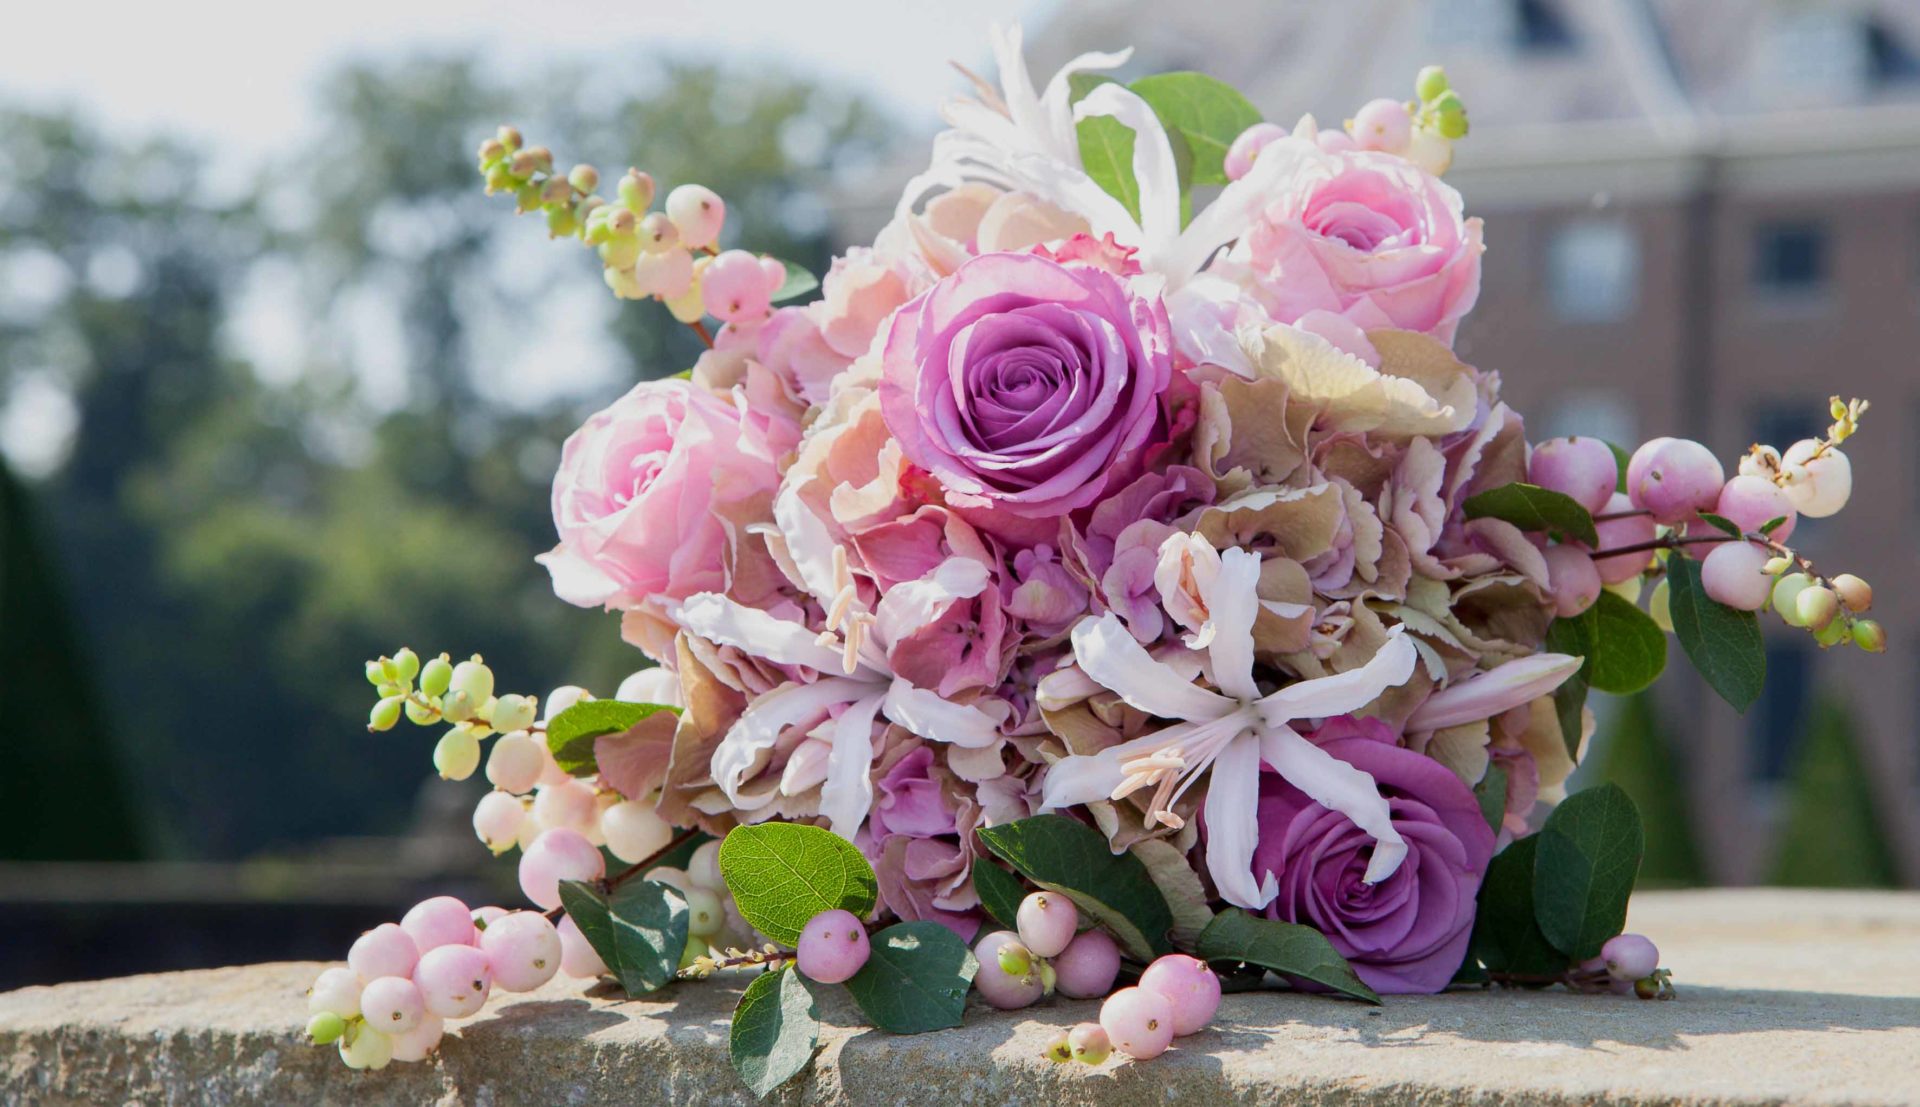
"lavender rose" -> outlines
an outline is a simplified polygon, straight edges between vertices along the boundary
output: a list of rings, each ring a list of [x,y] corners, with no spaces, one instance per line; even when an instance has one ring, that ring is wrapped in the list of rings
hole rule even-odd
[[[1329,719],[1312,737],[1325,751],[1371,775],[1390,804],[1394,826],[1410,849],[1397,871],[1375,886],[1363,882],[1374,839],[1340,813],[1321,806],[1275,773],[1263,774],[1257,811],[1259,835],[1252,862],[1256,880],[1271,872],[1278,881],[1278,897],[1266,908],[1268,916],[1320,929],[1366,983],[1382,994],[1433,993],[1445,987],[1464,960],[1475,913],[1475,898],[1496,842],[1471,791],[1454,773],[1431,758],[1398,746],[1393,731],[1378,720]]]
[[[897,312],[884,343],[880,399],[885,422],[908,460],[937,478],[956,507],[1024,521],[1045,520],[1090,504],[1134,475],[1141,449],[1167,433],[1160,397],[1171,381],[1169,323],[1161,301],[1137,294],[1125,279],[1090,266],[1064,265],[1034,254],[987,254],[970,261]]]

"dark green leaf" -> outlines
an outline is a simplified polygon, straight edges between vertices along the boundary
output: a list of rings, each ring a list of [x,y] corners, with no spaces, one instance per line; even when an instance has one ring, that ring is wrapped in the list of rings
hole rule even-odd
[[[1762,534],[1769,536],[1776,530],[1785,524],[1788,518],[1787,516],[1779,516],[1770,520],[1760,528]]]
[[[1467,499],[1463,507],[1468,519],[1488,517],[1501,519],[1529,532],[1547,532],[1563,538],[1579,540],[1591,547],[1598,547],[1598,537],[1591,514],[1578,502],[1565,494],[1525,483],[1515,482],[1479,493]]]
[[[560,881],[559,890],[562,907],[610,971],[617,976],[620,971],[620,956],[607,896],[587,881]]]
[[[1596,602],[1583,617],[1590,619],[1593,629],[1593,651],[1583,669],[1586,681],[1596,690],[1617,694],[1631,694],[1647,687],[1664,669],[1667,657],[1667,638],[1650,616],[1616,593],[1603,590]]]
[[[602,736],[626,731],[651,715],[664,711],[678,714],[680,709],[668,705],[631,703],[614,700],[589,700],[575,704],[548,721],[547,745],[561,768],[574,776],[586,776],[596,773],[595,740]]]
[[[1623,448],[1611,442],[1606,442],[1615,457],[1618,471],[1616,486],[1616,492],[1626,493],[1626,479],[1631,459],[1630,454]]]
[[[1257,917],[1236,907],[1218,913],[1197,939],[1196,955],[1210,962],[1246,963],[1260,966],[1288,976],[1306,979],[1341,993],[1376,1004],[1382,1002],[1378,994],[1365,984],[1321,932],[1311,927]]]
[[[1496,764],[1490,764],[1484,776],[1474,789],[1481,811],[1489,826],[1497,836],[1500,831],[1505,812],[1508,777],[1506,770]]]
[[[1223,185],[1229,183],[1224,170],[1224,158],[1233,141],[1245,130],[1261,121],[1261,114],[1240,92],[1215,78],[1196,72],[1175,72],[1143,77],[1128,87],[1151,107],[1171,137],[1183,138],[1192,158],[1190,174],[1182,173],[1182,184]]]
[[[1095,115],[1081,120],[1076,124],[1077,142],[1085,171],[1092,180],[1121,203],[1135,220],[1139,219],[1140,204],[1139,189],[1132,166],[1135,138],[1132,130],[1112,117]]]
[[[968,990],[979,964],[957,935],[939,923],[923,921],[896,924],[872,936],[870,960],[844,985],[874,1026],[894,1033],[909,1034],[959,1026]]]
[[[608,906],[618,959],[616,971],[628,996],[636,996],[657,990],[672,981],[687,942],[689,913],[687,901],[678,889],[656,881],[640,880],[625,883],[612,894]]]
[[[1533,876],[1534,916],[1544,937],[1574,962],[1597,956],[1603,942],[1621,932],[1643,849],[1643,833],[1637,809],[1624,790],[1612,783],[1583,790],[1561,802],[1534,838],[1538,843]]]
[[[774,941],[790,946],[796,943],[805,924],[821,912],[842,908],[864,919],[873,909],[877,894],[877,879],[869,863],[853,844],[823,828],[795,823],[766,823],[735,828],[722,840],[718,866],[741,914],[748,923]]]
[[[1742,533],[1738,525],[1723,516],[1709,512],[1699,512],[1699,518],[1712,526],[1733,537],[1740,537]]]
[[[736,1072],[755,1097],[764,1097],[807,1066],[818,1044],[820,1026],[815,998],[799,972],[790,969],[767,972],[753,979],[735,1007],[730,1030],[730,1058]]]
[[[1130,854],[1113,855],[1105,836],[1091,827],[1061,815],[1042,815],[981,829],[977,833],[986,846],[1034,884],[1068,895],[1080,909],[1107,927],[1128,955],[1143,961],[1173,951],[1167,935],[1174,922],[1169,907],[1141,861]]]
[[[1587,677],[1589,665],[1583,664],[1582,668],[1561,684],[1554,692],[1555,710],[1569,757],[1578,762],[1579,746],[1584,725],[1584,708],[1590,686]],[[1571,618],[1557,618],[1549,625],[1544,647],[1547,651],[1589,658],[1593,651],[1593,623],[1588,617],[1589,613]]]
[[[1742,713],[1757,700],[1766,679],[1766,655],[1757,617],[1751,612],[1737,610],[1710,599],[1701,583],[1699,562],[1677,554],[1668,558],[1669,608],[1675,635],[1695,667],[1720,696]]]
[[[799,297],[816,290],[820,285],[819,279],[806,269],[793,262],[780,259],[786,271],[786,277],[783,283],[770,298],[772,303],[779,303]]]
[[[1469,955],[1493,972],[1529,975],[1561,974],[1568,966],[1568,957],[1556,950],[1543,934],[1535,918],[1533,886],[1538,835],[1516,840],[1492,859],[1480,890]]]
[[[1084,71],[1080,71],[1068,75],[1069,104],[1076,104],[1095,88],[1103,84],[1116,83],[1114,78],[1104,74]]]
[[[1018,906],[1027,891],[1017,877],[996,865],[977,858],[972,869],[973,884],[982,906],[995,923],[1006,929],[1015,929]]]

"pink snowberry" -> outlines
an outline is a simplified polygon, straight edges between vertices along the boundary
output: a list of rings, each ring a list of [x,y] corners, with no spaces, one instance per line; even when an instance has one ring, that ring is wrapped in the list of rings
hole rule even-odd
[[[422,1061],[436,1049],[444,1034],[444,1021],[441,1017],[428,1014],[412,1030],[392,1036],[392,1056],[394,1060],[409,1062]]]
[[[1769,534],[1774,540],[1784,542],[1792,532],[1797,522],[1797,513],[1787,493],[1769,479],[1748,475],[1736,475],[1728,481],[1721,491],[1714,511],[1749,533],[1759,532],[1767,523],[1780,518],[1786,520]]]
[[[495,983],[504,991],[517,993],[531,991],[548,982],[559,971],[563,953],[560,938],[554,925],[541,912],[519,911],[504,915],[491,922],[481,934],[480,948],[486,954],[493,969]]]
[[[1593,514],[1601,513],[1616,490],[1618,478],[1618,462],[1612,450],[1602,439],[1590,437],[1562,437],[1548,440],[1533,447],[1528,465],[1529,483],[1569,496]]]
[[[1184,954],[1168,954],[1157,959],[1142,973],[1139,988],[1158,992],[1166,997],[1171,1005],[1173,1032],[1177,1037],[1194,1033],[1210,1022],[1221,1001],[1221,981],[1205,962]]]
[[[471,945],[476,935],[471,910],[462,901],[450,896],[439,896],[423,901],[412,908],[403,916],[400,926],[413,941],[421,955],[444,945]]]
[[[489,957],[477,948],[462,945],[444,945],[424,953],[414,973],[413,982],[420,990],[427,1012],[444,1018],[462,1018],[478,1012],[491,992],[493,974]]]
[[[728,324],[763,318],[770,310],[770,290],[766,285],[767,275],[756,256],[744,250],[727,250],[709,261],[702,278],[701,293],[704,307],[709,314]]]
[[[831,910],[815,915],[804,927],[797,943],[796,965],[804,975],[817,982],[831,984],[843,982],[855,975],[868,961],[870,954],[869,938],[860,920],[849,911]]]
[[[570,977],[578,979],[591,979],[606,973],[608,969],[603,960],[590,944],[571,917],[563,917],[555,929],[561,941],[562,954],[561,971]]]
[[[1101,1064],[1111,1055],[1112,1047],[1108,1033],[1099,1023],[1085,1022],[1076,1025],[1068,1033],[1067,1038],[1072,1060],[1091,1065]]]
[[[1078,920],[1077,908],[1065,895],[1038,890],[1026,896],[1017,909],[1017,930],[1021,940],[1033,955],[1050,958],[1062,953],[1075,936]]]
[[[1067,997],[1086,999],[1103,997],[1111,991],[1121,964],[1120,950],[1112,937],[1104,930],[1096,928],[1079,933],[1052,962],[1056,975],[1056,989]]]
[[[1168,1048],[1175,1033],[1172,1002],[1161,992],[1141,987],[1128,987],[1115,992],[1103,1003],[1098,1021],[1106,1032],[1113,1048],[1137,1060],[1146,1060],[1158,1056]]]
[[[411,979],[399,976],[382,976],[367,983],[361,996],[361,1009],[369,1027],[385,1034],[402,1034],[415,1029],[427,1015],[422,993]]]
[[[696,184],[683,184],[670,191],[664,202],[665,212],[678,232],[680,243],[689,249],[698,250],[712,245],[718,238],[725,219],[725,205],[722,199],[710,189]]]
[[[1224,160],[1224,171],[1230,180],[1238,180],[1250,172],[1261,151],[1276,140],[1286,138],[1289,133],[1287,129],[1274,123],[1260,122],[1246,129],[1231,144]]]
[[[990,1005],[1005,1010],[1026,1007],[1041,998],[1045,989],[1038,967],[1030,965],[1024,972],[1012,972],[1009,966],[1018,967],[1019,959],[1030,955],[1014,932],[1001,930],[988,933],[976,943],[974,950],[979,966],[972,985]]]
[[[1355,140],[1362,149],[1401,154],[1408,148],[1412,135],[1412,123],[1405,104],[1391,99],[1381,98],[1370,101],[1355,114],[1351,129]]]
[[[1644,936],[1632,933],[1623,933],[1607,941],[1602,947],[1601,958],[1605,963],[1609,974],[1619,980],[1636,981],[1652,975],[1658,967],[1659,955],[1656,945]]]
[[[1704,445],[1688,439],[1658,439],[1641,447],[1630,462],[1627,492],[1635,507],[1648,511],[1657,523],[1675,525],[1700,511],[1711,511],[1716,505],[1726,478],[1721,464]]]
[[[409,977],[418,961],[419,951],[413,939],[400,924],[384,923],[362,934],[351,946],[348,955],[348,964],[363,981],[390,976]]]
[[[1724,543],[1712,549],[1701,562],[1701,585],[1709,597],[1718,602],[1739,610],[1757,611],[1764,607],[1773,589],[1774,581],[1764,568],[1773,556],[1766,548],[1754,543],[1740,541]]]
[[[1588,609],[1597,600],[1604,585],[1593,558],[1585,551],[1573,546],[1553,545],[1546,550],[1544,555],[1548,571],[1549,592],[1557,614],[1564,617],[1576,616]]]
[[[1600,549],[1617,549],[1649,543],[1656,537],[1656,527],[1651,517],[1643,514],[1628,514],[1623,517],[1595,523]],[[1647,550],[1595,558],[1595,566],[1605,584],[1616,584],[1630,580],[1644,572],[1654,561],[1654,551]],[[1600,514],[1632,513],[1636,509],[1626,494],[1616,493],[1609,500]]]
[[[593,880],[605,875],[605,859],[599,850],[579,831],[557,827],[545,831],[525,848],[518,866],[519,884],[529,900],[544,909],[550,910],[560,905],[559,883],[564,880]]]

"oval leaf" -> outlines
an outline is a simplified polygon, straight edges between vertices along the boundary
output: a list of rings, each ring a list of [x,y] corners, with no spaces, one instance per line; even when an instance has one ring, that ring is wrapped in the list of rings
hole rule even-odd
[[[1694,666],[1721,697],[1743,714],[1758,698],[1765,681],[1766,655],[1756,613],[1736,610],[1711,599],[1705,592],[1700,579],[1700,563],[1676,553],[1667,560],[1670,612],[1675,634]]]
[[[609,899],[608,910],[618,959],[616,971],[628,996],[636,996],[655,991],[673,980],[687,942],[690,913],[686,899],[678,889],[663,883],[639,879],[620,886]]]
[[[1261,121],[1260,112],[1237,89],[1215,78],[1196,72],[1174,72],[1139,78],[1128,87],[1152,108],[1164,127],[1171,133],[1183,138],[1192,158],[1190,173],[1182,173],[1183,184],[1222,185],[1229,183],[1223,161],[1233,141],[1245,130]]]
[[[562,770],[576,776],[593,775],[597,770],[594,752],[596,739],[605,735],[624,732],[651,715],[664,711],[678,714],[680,709],[668,705],[632,703],[615,700],[587,700],[574,705],[548,721],[547,745]]]
[[[718,856],[721,873],[743,918],[773,941],[794,946],[807,922],[822,911],[844,909],[863,919],[874,910],[878,882],[870,864],[853,844],[823,828],[794,823],[768,823],[734,828],[723,840]]]
[[[782,259],[778,259],[787,273],[782,285],[771,295],[770,302],[779,303],[805,295],[819,288],[821,282],[811,272],[796,263]]]
[[[1665,635],[1649,615],[1616,593],[1603,590],[1598,600],[1585,614],[1593,628],[1593,649],[1583,670],[1587,683],[1600,691],[1623,695],[1635,693],[1649,686],[1663,671],[1667,660],[1667,643]]]
[[[1575,962],[1596,956],[1605,941],[1621,932],[1643,849],[1643,833],[1637,809],[1624,790],[1612,783],[1579,791],[1556,807],[1536,837],[1538,844],[1532,880],[1535,918],[1548,942]]]
[[[872,936],[870,957],[865,965],[844,984],[872,1025],[894,1033],[911,1034],[959,1026],[969,986],[979,966],[969,948],[951,931],[939,923],[924,921],[897,924]]]
[[[1476,494],[1465,501],[1464,510],[1468,519],[1487,517],[1501,519],[1529,532],[1545,532],[1586,543],[1590,547],[1597,547],[1599,540],[1591,514],[1579,503],[1565,494],[1525,483],[1515,482]]]
[[[734,1011],[730,1031],[730,1056],[733,1067],[755,1097],[764,1097],[808,1066],[817,1045],[820,1031],[816,1000],[805,981],[796,970],[777,970],[762,974],[749,984]]]
[[[1477,898],[1477,908],[1471,940],[1469,960],[1477,960],[1492,972],[1525,975],[1558,975],[1568,968],[1568,958],[1546,939],[1535,917],[1534,879],[1538,834],[1515,841],[1492,859]]]
[[[1382,1003],[1380,996],[1361,979],[1321,932],[1307,926],[1257,917],[1237,907],[1219,913],[1201,933],[1196,946],[1196,955],[1207,961],[1254,964],[1285,975],[1306,979],[1341,993],[1374,1004]]]
[[[974,888],[984,910],[1001,928],[1015,929],[1018,906],[1026,894],[1026,890],[1017,877],[1003,869],[982,859],[976,859],[971,871]]]
[[[566,880],[559,883],[559,892],[565,914],[570,917],[610,972],[618,976],[620,972],[620,955],[606,895],[589,882]]]
[[[1130,957],[1144,961],[1173,950],[1167,936],[1173,925],[1172,912],[1141,861],[1130,854],[1113,855],[1102,833],[1069,817],[1048,814],[979,829],[977,833],[988,848],[1037,885],[1069,896],[1077,906],[1107,927]]]
[[[1077,142],[1086,174],[1105,191],[1119,201],[1137,222],[1140,209],[1139,189],[1132,166],[1135,137],[1131,129],[1110,116],[1091,116],[1076,123]]]

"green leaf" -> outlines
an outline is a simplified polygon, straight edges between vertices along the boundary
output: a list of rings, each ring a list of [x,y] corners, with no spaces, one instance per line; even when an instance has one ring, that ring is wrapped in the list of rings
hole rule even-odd
[[[1700,580],[1700,563],[1675,553],[1667,562],[1670,593],[1669,607],[1675,634],[1694,666],[1721,697],[1743,714],[1757,700],[1766,679],[1766,655],[1756,613],[1738,610],[1716,602],[1706,594]]]
[[[1505,769],[1496,764],[1490,764],[1481,781],[1473,788],[1484,818],[1497,836],[1500,832],[1505,812],[1508,775]]]
[[[1615,457],[1617,468],[1616,492],[1626,493],[1626,479],[1632,456],[1624,448],[1611,442],[1606,443]]]
[[[1763,535],[1771,536],[1773,532],[1785,524],[1788,520],[1788,516],[1779,516],[1770,520],[1759,529]]]
[[[1587,682],[1600,691],[1624,695],[1640,691],[1652,683],[1664,669],[1667,658],[1667,637],[1649,615],[1616,593],[1602,590],[1598,600],[1583,616],[1593,621],[1593,649],[1584,668]]]
[[[1116,83],[1114,78],[1105,74],[1085,71],[1077,71],[1068,76],[1069,104],[1075,105],[1094,89],[1103,84]]]
[[[1567,968],[1569,960],[1546,939],[1536,920],[1534,905],[1534,878],[1538,835],[1516,840],[1492,859],[1480,890],[1469,955],[1493,972],[1532,975],[1559,974]]]
[[[1077,142],[1085,171],[1092,180],[1121,203],[1135,220],[1139,220],[1140,204],[1139,189],[1132,166],[1135,139],[1134,132],[1116,119],[1106,116],[1090,116],[1076,123]]]
[[[548,747],[562,769],[575,776],[588,776],[597,772],[594,743],[597,738],[626,731],[647,717],[662,711],[678,714],[680,709],[669,705],[631,703],[615,700],[590,700],[577,703],[549,721],[547,732]]]
[[[972,868],[973,884],[982,906],[994,922],[1004,929],[1015,929],[1018,906],[1027,892],[1017,877],[996,865],[977,858]]]
[[[722,841],[718,866],[741,914],[748,923],[774,941],[793,946],[807,922],[821,912],[842,908],[863,919],[873,910],[877,895],[877,880],[871,865],[853,844],[823,828],[795,823],[767,823],[733,828]]]
[[[1229,182],[1224,170],[1224,158],[1235,138],[1262,119],[1258,110],[1237,89],[1212,77],[1197,72],[1174,72],[1139,78],[1128,87],[1151,107],[1171,137],[1182,138],[1191,154],[1191,171],[1181,175],[1184,193],[1190,184],[1225,185]]]
[[[610,967],[617,965],[616,971],[627,994],[632,997],[655,991],[672,981],[687,943],[689,912],[687,901],[679,890],[661,882],[640,880],[627,882],[614,892],[608,905],[618,962],[608,961]]]
[[[1173,924],[1172,912],[1141,861],[1130,854],[1113,855],[1104,834],[1091,827],[1061,815],[1042,815],[977,830],[979,837],[991,851],[1036,885],[1067,895],[1078,907],[1107,927],[1128,955],[1142,962],[1172,951],[1167,935]]]
[[[770,299],[774,304],[793,299],[814,291],[820,287],[820,280],[806,269],[793,262],[778,258],[786,271],[786,277],[782,284],[773,294]]]
[[[844,986],[872,1024],[891,1033],[910,1034],[960,1026],[966,996],[979,964],[967,946],[950,930],[937,922],[900,922],[872,936],[869,960]]]
[[[1554,692],[1555,709],[1569,757],[1577,762],[1579,758],[1579,745],[1584,723],[1583,711],[1590,687],[1587,677],[1589,665],[1583,663],[1582,668],[1561,684]],[[1549,626],[1544,645],[1546,651],[1588,658],[1593,652],[1593,624],[1587,617],[1590,612],[1571,618],[1556,618]]]
[[[1363,982],[1322,933],[1308,926],[1261,918],[1235,907],[1222,912],[1202,931],[1196,946],[1196,955],[1210,962],[1252,963],[1285,975],[1309,980],[1349,996],[1375,1004],[1382,1003],[1380,996]]]
[[[754,1095],[763,1098],[808,1066],[817,1047],[820,1029],[816,1000],[803,977],[794,969],[765,972],[750,983],[735,1008],[730,1029],[730,1056],[733,1068]]]
[[[607,896],[589,882],[566,880],[559,883],[560,904],[611,973],[619,975],[621,961]]]
[[[1559,804],[1535,838],[1538,843],[1533,876],[1534,915],[1542,933],[1553,946],[1575,962],[1596,956],[1605,941],[1621,932],[1644,846],[1642,826],[1636,807],[1623,789],[1613,783],[1583,790]]]
[[[1742,532],[1738,525],[1723,516],[1709,512],[1699,512],[1699,518],[1712,526],[1733,537],[1741,537]]]
[[[1470,519],[1488,517],[1501,519],[1529,532],[1547,532],[1562,538],[1578,540],[1592,547],[1598,547],[1598,537],[1591,514],[1581,504],[1565,494],[1521,482],[1515,482],[1476,494],[1464,502],[1465,516]]]

